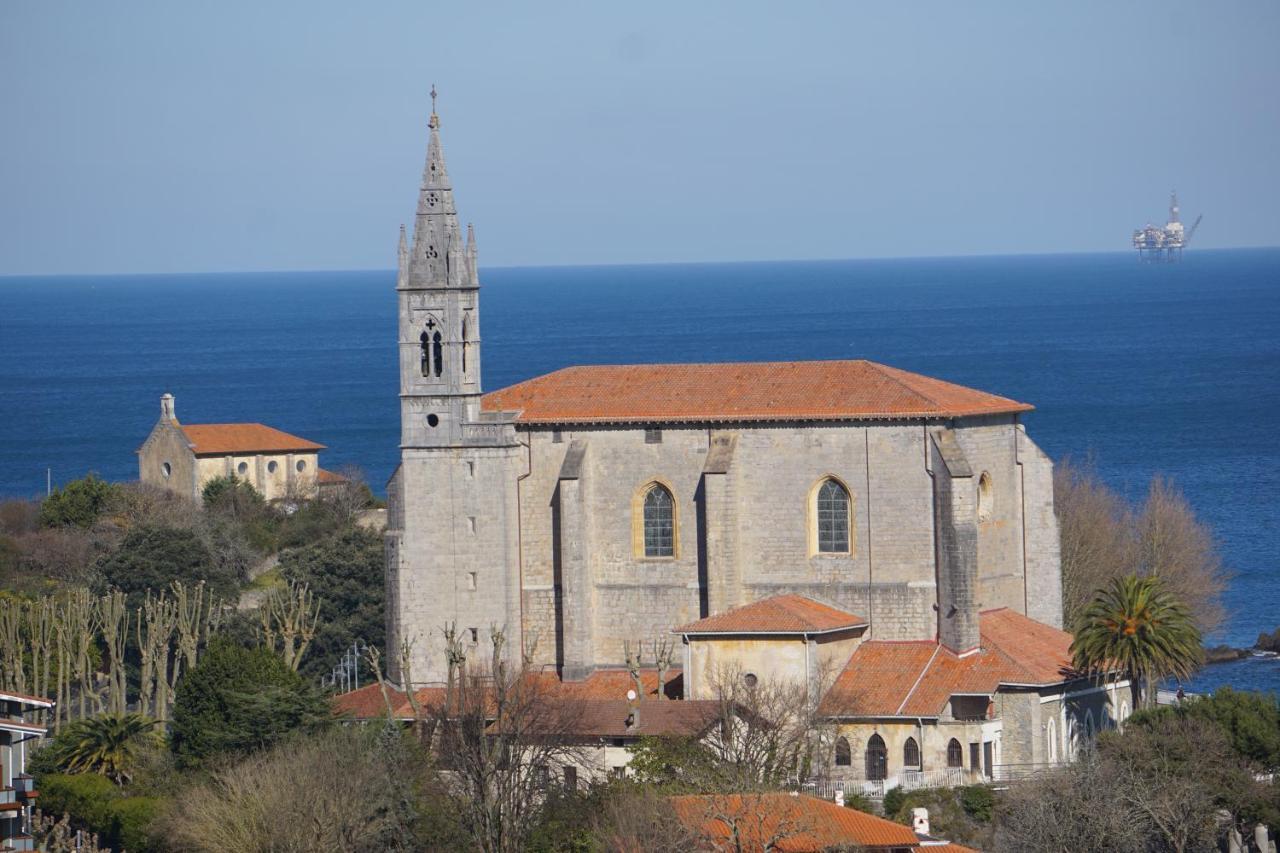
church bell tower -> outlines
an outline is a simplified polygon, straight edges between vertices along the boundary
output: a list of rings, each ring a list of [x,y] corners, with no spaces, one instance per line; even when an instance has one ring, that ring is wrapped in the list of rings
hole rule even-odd
[[[443,629],[452,626],[472,657],[488,660],[490,629],[502,629],[513,655],[521,648],[517,505],[515,487],[519,472],[519,449],[512,418],[481,412],[479,285],[474,231],[468,226],[464,244],[443,152],[433,86],[428,149],[418,199],[411,247],[401,226],[397,277],[401,430],[401,464],[388,487],[387,580],[388,658],[393,679],[403,681],[398,659],[401,642],[408,641],[413,648],[411,678],[417,684],[443,681],[447,673],[443,652]]]

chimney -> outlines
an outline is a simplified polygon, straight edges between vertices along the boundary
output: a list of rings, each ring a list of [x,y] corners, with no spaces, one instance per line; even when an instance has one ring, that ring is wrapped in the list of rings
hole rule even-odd
[[[918,835],[930,835],[929,815],[927,808],[920,807],[912,808],[912,827],[914,832]]]
[[[164,393],[161,398],[161,421],[173,423],[176,423],[175,406],[175,399],[171,393]]]

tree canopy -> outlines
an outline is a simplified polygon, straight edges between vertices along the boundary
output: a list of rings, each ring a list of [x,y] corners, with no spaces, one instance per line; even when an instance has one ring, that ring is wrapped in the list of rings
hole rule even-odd
[[[90,528],[106,509],[118,487],[99,478],[93,473],[89,473],[86,477],[72,481],[51,493],[41,504],[39,518],[42,526],[53,528],[71,526]]]
[[[190,587],[203,580],[218,599],[234,602],[238,597],[238,579],[233,565],[221,564],[195,530],[141,525],[128,533],[117,550],[98,565],[106,586],[119,589],[129,596],[131,607],[138,607],[147,589],[156,590],[166,589],[177,579]]]
[[[278,655],[264,647],[248,649],[223,640],[214,640],[196,667],[186,674],[178,685],[169,737],[170,748],[182,766],[199,766],[217,754],[253,752],[274,744],[291,731],[313,729],[326,723],[331,717],[326,699],[306,680],[288,667]]]

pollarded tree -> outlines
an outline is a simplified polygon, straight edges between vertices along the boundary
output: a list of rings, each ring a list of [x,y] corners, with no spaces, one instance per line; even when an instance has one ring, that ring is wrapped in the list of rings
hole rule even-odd
[[[1114,579],[1109,586],[1098,591],[1083,613],[1071,649],[1074,666],[1082,672],[1099,674],[1119,670],[1129,678],[1135,709],[1153,703],[1155,681],[1165,677],[1188,678],[1203,661],[1200,632],[1185,605],[1166,591],[1159,576],[1130,576]]]

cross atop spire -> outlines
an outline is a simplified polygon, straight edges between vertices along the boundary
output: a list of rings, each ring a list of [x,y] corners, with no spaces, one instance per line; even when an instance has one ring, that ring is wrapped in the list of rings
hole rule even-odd
[[[435,129],[439,127],[439,120],[436,111],[437,92],[433,83],[429,93],[431,98],[432,104],[431,116],[429,120],[429,127]]]

